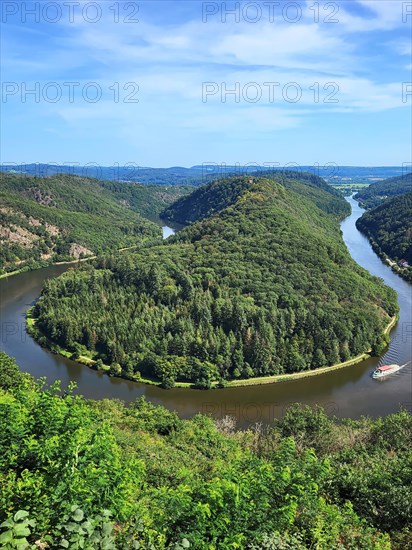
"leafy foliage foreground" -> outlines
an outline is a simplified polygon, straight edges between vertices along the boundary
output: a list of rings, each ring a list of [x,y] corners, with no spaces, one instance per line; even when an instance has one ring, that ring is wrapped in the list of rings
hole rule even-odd
[[[226,549],[371,549],[408,548],[411,533],[412,501],[412,416],[404,412],[375,420],[337,421],[329,419],[322,410],[296,406],[290,408],[283,419],[268,429],[232,430],[229,424],[198,415],[193,420],[181,420],[173,413],[140,399],[129,407],[116,400],[88,401],[70,391],[61,392],[57,384],[50,388],[19,372],[13,360],[0,353],[0,501],[1,545],[5,548],[69,548]]]

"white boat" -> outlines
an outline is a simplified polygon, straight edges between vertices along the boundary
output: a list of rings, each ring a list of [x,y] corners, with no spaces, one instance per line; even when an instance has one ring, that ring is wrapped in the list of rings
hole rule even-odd
[[[409,363],[405,363],[404,365],[393,364],[389,365],[384,365],[379,367],[373,372],[372,376],[375,380],[376,379],[388,376],[398,371],[402,368],[408,364]]]

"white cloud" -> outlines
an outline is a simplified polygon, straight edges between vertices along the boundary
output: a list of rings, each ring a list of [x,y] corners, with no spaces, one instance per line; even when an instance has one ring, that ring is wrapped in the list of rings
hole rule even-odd
[[[339,11],[337,17],[340,23],[335,26],[342,28],[343,32],[358,33],[364,33],[381,30],[389,30],[404,26],[402,19],[403,13],[403,7],[405,3],[403,0],[356,0],[360,6],[369,10],[370,15],[354,15],[345,8],[346,1],[338,1]]]

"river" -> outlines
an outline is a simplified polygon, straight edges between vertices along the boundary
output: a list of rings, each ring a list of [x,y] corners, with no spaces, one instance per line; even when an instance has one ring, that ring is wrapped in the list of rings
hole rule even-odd
[[[166,239],[177,232],[172,228],[168,226],[163,226],[162,229],[163,239]]]
[[[400,308],[400,321],[391,333],[391,344],[382,359],[372,358],[350,367],[305,379],[259,386],[250,386],[206,391],[175,388],[171,390],[163,390],[157,387],[109,377],[65,358],[54,355],[38,346],[25,332],[25,312],[35,301],[39,295],[45,279],[57,276],[66,270],[68,266],[53,266],[40,270],[21,274],[0,280],[1,349],[15,358],[21,369],[30,373],[35,377],[47,377],[48,383],[61,379],[63,388],[71,381],[76,382],[80,393],[90,398],[98,399],[108,397],[117,398],[129,402],[143,395],[152,402],[177,411],[181,417],[190,417],[199,412],[207,413],[219,417],[229,414],[236,417],[240,428],[258,422],[267,423],[280,416],[291,403],[299,402],[311,405],[320,404],[329,412],[341,417],[358,418],[362,415],[378,416],[398,411],[400,407],[412,408],[412,369],[410,365],[384,380],[377,381],[371,378],[371,372],[379,363],[386,362],[404,363],[412,359],[412,286],[398,276],[376,256],[366,238],[356,229],[355,222],[363,211],[354,199],[349,198],[353,213],[341,224],[343,237],[353,258],[362,266],[381,278],[398,293]],[[163,234],[165,238],[174,233],[171,228],[163,228]]]

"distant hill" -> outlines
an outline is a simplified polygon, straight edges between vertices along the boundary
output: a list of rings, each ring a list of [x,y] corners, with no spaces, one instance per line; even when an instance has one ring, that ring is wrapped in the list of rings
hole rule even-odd
[[[88,165],[82,166],[56,165],[37,163],[32,164],[12,165],[0,165],[0,171],[11,173],[41,177],[48,177],[60,174],[74,175],[102,180],[120,182],[132,182],[136,183],[174,186],[177,185],[201,185],[219,176],[221,172],[214,168],[210,169],[201,166],[190,168],[181,167],[159,168],[142,167],[134,163],[130,163],[124,166],[104,166]]]
[[[132,379],[153,379],[170,388],[177,381],[194,383],[197,387],[206,388],[218,380],[256,377],[314,369],[344,361],[370,349],[379,354],[385,345],[384,328],[397,310],[395,293],[353,261],[342,239],[338,219],[346,215],[349,207],[344,198],[319,181],[309,178],[301,180],[296,174],[276,179],[249,177],[229,178],[212,183],[175,202],[167,211],[170,218],[193,223],[160,245],[113,259],[103,257],[94,267],[70,272],[48,282],[36,307],[39,328],[57,344],[75,353],[101,360],[110,367],[111,374]],[[70,319],[70,331],[64,330],[64,319]]]
[[[412,191],[412,172],[404,175],[387,179],[383,181],[372,184],[367,188],[357,193],[356,198],[364,208],[373,208],[377,206],[387,199],[410,192]]]
[[[300,166],[290,163],[285,166],[279,166],[273,163],[273,167],[254,163],[246,164],[228,165],[224,163],[206,163],[189,167],[181,167],[155,168],[140,166],[135,163],[129,163],[123,166],[98,166],[93,163],[86,165],[59,165],[38,163],[30,164],[6,164],[0,165],[0,171],[42,177],[47,177],[62,173],[84,177],[91,177],[102,180],[135,182],[147,184],[176,185],[202,185],[219,178],[230,176],[262,175],[266,172],[284,172],[289,169],[301,174],[308,173],[324,178],[327,182],[333,184],[353,182],[364,182],[369,183],[395,176],[401,176],[403,172],[403,167],[364,167],[338,166],[333,163],[327,163],[326,165]]]
[[[357,225],[358,229],[367,235],[371,242],[376,252],[380,255],[386,256],[398,263],[404,260],[412,267],[412,192],[411,192],[386,200],[378,206],[364,213],[362,217],[357,221]],[[407,279],[412,281],[412,268],[402,269],[399,272]]]
[[[0,215],[0,273],[23,267],[38,267],[54,261],[68,260],[102,253],[161,239],[160,227],[141,216],[156,217],[165,206],[185,192],[184,188],[167,188],[134,184],[104,182],[97,180],[62,174],[47,178],[29,177],[2,173],[1,177],[0,198],[1,202]]]

